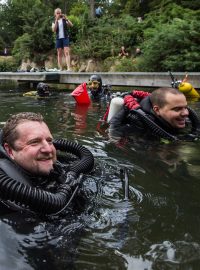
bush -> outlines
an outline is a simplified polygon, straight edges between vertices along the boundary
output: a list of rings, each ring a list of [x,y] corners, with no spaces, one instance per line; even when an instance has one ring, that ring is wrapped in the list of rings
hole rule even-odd
[[[124,58],[120,60],[119,65],[118,63],[115,67],[115,71],[118,72],[134,72],[138,71],[137,65],[136,63],[136,59],[132,58]]]
[[[136,44],[142,37],[141,25],[136,22],[136,19],[128,15],[124,15],[118,18],[111,18],[105,15],[103,17],[92,21],[86,20],[81,24],[84,25],[84,29],[80,29],[80,30],[77,36],[77,42],[73,46],[73,51],[77,54],[83,58],[91,57],[97,59],[105,59],[111,56],[118,55],[121,46],[125,46],[127,50],[131,52],[133,48]]]
[[[135,72],[139,71],[138,66],[139,61],[140,63],[140,57],[136,58],[131,58],[133,57],[127,58],[113,57],[109,57],[105,59],[103,65],[103,70],[106,72],[111,72],[109,71],[116,72]]]
[[[23,59],[27,59],[31,58],[30,46],[31,44],[31,38],[29,34],[25,33],[25,34],[17,38],[14,43],[13,54],[17,62],[20,63]]]
[[[148,72],[157,71],[155,72],[172,70],[181,71],[191,71],[196,72],[200,69],[199,46],[200,35],[199,31],[200,23],[198,19],[199,13],[194,11],[186,10],[173,4],[170,9],[165,11],[169,15],[163,14],[155,17],[151,15],[151,24],[148,18],[145,23],[149,23],[150,27],[144,29],[144,41],[141,46],[143,53],[143,58],[139,65],[139,69]]]
[[[18,66],[17,65],[16,61],[11,57],[0,57],[0,72],[7,72],[16,71]]]

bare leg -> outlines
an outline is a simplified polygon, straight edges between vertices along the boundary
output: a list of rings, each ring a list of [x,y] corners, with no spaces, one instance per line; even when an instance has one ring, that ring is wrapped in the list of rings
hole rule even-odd
[[[68,70],[72,69],[71,68],[70,53],[70,48],[68,47],[64,47],[64,53],[67,66]]]
[[[62,69],[62,48],[58,48],[57,51],[57,55],[58,65],[59,69],[63,70]]]

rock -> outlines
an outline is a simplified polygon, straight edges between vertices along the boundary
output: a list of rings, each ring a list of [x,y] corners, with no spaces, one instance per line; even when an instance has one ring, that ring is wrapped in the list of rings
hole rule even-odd
[[[81,72],[85,72],[86,71],[86,67],[87,67],[85,63],[82,63],[78,71]]]
[[[71,66],[74,71],[83,72],[99,72],[103,71],[102,69],[102,65],[100,61],[93,59],[80,59],[80,57],[72,54],[71,57]],[[53,53],[49,55],[47,60],[44,62],[44,66],[45,70],[50,70],[56,67],[57,67],[57,57],[55,53]],[[41,68],[40,66],[33,62],[29,60],[24,60],[21,65],[20,68],[20,70],[26,71],[30,71],[32,69],[36,69],[40,70]],[[65,60],[63,56],[63,63],[65,63]]]

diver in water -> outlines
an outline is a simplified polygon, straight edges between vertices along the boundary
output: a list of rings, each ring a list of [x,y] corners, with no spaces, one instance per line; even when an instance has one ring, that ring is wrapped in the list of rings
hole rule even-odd
[[[167,139],[172,141],[180,139],[194,139],[199,135],[200,129],[200,120],[196,114],[187,104],[186,97],[179,90],[172,88],[159,88],[151,93],[134,90],[130,95],[125,95],[122,107],[109,121],[109,132],[110,136],[119,137],[127,136],[133,134],[137,131],[144,134],[150,134],[157,137]]]
[[[39,82],[37,86],[37,92],[38,96],[43,97],[49,96],[50,94],[49,86],[46,84],[42,82]]]
[[[42,115],[30,112],[25,112],[10,116],[2,130],[0,149],[0,208],[12,211],[33,211],[42,214],[54,214],[62,211],[68,204],[76,194],[75,194],[82,181],[79,175],[82,173],[86,173],[92,170],[94,161],[92,155],[89,150],[77,144],[62,139],[53,141],[53,138],[48,127],[44,121]],[[63,163],[57,156],[56,149],[76,155],[80,160],[73,162]]]
[[[109,100],[111,95],[111,86],[109,85],[102,84],[102,80],[101,76],[97,74],[93,74],[89,79],[88,84],[87,82],[87,86],[89,89],[89,93],[91,98],[96,101],[104,99]]]
[[[110,101],[111,93],[111,85],[102,84],[102,80],[100,75],[96,74],[93,74],[89,79],[88,83],[84,82],[74,89],[71,94],[75,99],[78,105],[79,104],[90,104],[91,100],[94,101],[98,102],[103,101],[109,102]]]

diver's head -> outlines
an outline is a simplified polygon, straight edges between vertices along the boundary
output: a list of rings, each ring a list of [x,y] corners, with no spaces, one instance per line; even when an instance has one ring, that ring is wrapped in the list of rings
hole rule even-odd
[[[45,96],[49,95],[49,86],[46,84],[42,82],[38,83],[37,87],[37,91],[39,96]]]
[[[97,93],[101,91],[102,85],[102,81],[101,76],[97,74],[92,74],[94,75],[91,75],[90,79],[89,77],[88,87],[93,95],[95,96],[95,93]]]
[[[184,94],[178,90],[174,88],[160,88],[153,91],[150,97],[151,102],[154,113],[159,117],[160,117],[166,121],[174,128],[176,128],[181,129],[185,127],[186,123],[186,118],[188,117],[189,113],[187,106],[187,102],[186,98]]]
[[[56,150],[53,144],[53,137],[47,125],[44,121],[43,116],[39,114],[31,112],[22,112],[13,115],[7,120],[3,128],[2,133],[2,144],[8,156],[16,163],[25,170],[30,173],[36,175],[48,175],[53,168],[53,166],[57,159]]]

